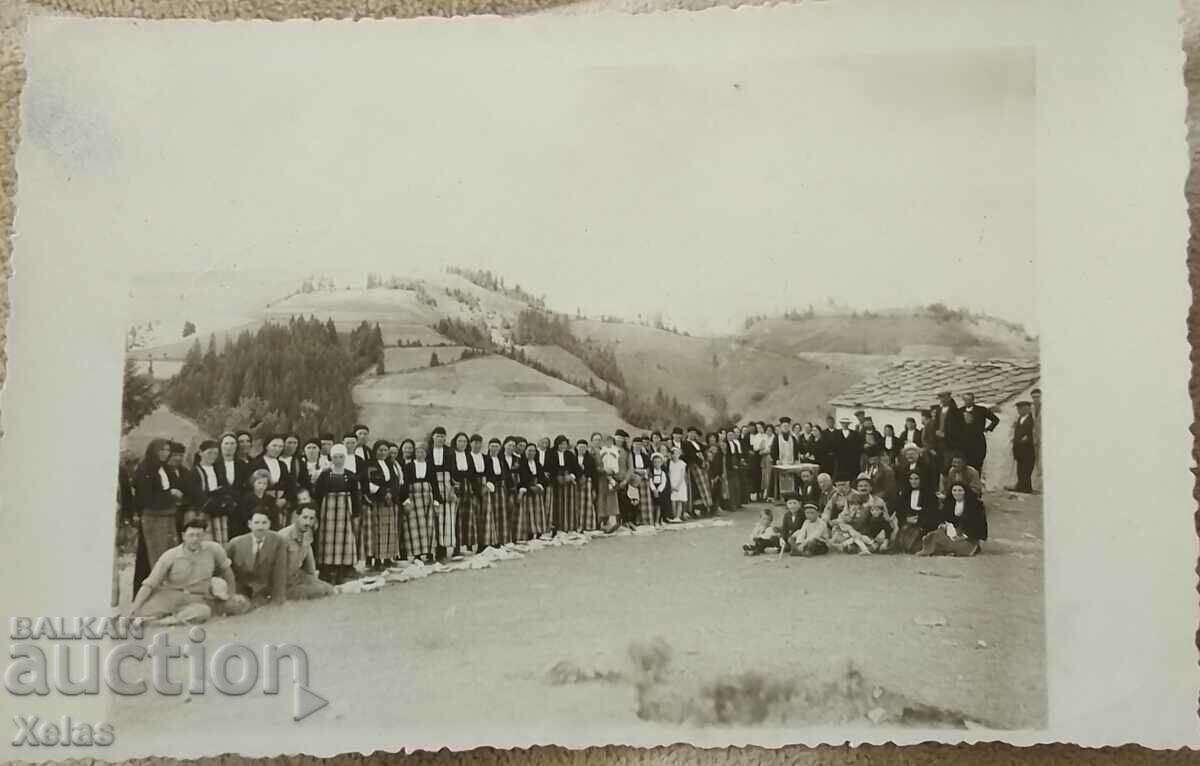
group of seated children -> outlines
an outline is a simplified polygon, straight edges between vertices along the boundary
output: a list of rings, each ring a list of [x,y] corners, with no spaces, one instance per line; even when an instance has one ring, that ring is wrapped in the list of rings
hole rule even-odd
[[[970,486],[963,481],[952,481],[944,498],[934,498],[921,489],[919,477],[914,472],[907,486],[897,492],[890,507],[883,497],[872,493],[870,479],[865,475],[859,475],[852,490],[838,485],[816,495],[803,491],[788,496],[783,517],[777,526],[772,508],[764,508],[749,541],[742,547],[746,555],[760,555],[768,550],[808,557],[833,551],[863,555],[892,552],[909,553],[921,556],[973,556],[981,550],[981,542],[987,539],[987,522],[983,504]]]

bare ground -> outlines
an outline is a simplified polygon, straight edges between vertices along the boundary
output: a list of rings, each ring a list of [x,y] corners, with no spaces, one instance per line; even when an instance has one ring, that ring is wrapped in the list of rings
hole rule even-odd
[[[672,652],[665,688],[692,689],[718,676],[753,671],[775,678],[807,678],[851,663],[863,677],[892,693],[1003,728],[1036,728],[1046,720],[1041,499],[997,493],[988,497],[992,539],[975,559],[830,556],[808,560],[742,556],[739,548],[758,513],[750,508],[728,516],[734,526],[598,540],[580,549],[549,549],[481,571],[435,576],[370,593],[286,606],[208,624],[208,645],[236,641],[251,645],[292,642],[305,647],[312,665],[311,687],[332,702],[315,717],[365,726],[451,720],[552,734],[582,721],[642,727],[627,651],[630,642],[661,638]],[[235,700],[212,693],[188,699],[148,695],[122,699],[112,714],[124,737],[179,727],[237,726],[241,720],[283,716],[283,700],[254,694]],[[587,669],[576,677],[547,674],[556,665]]]

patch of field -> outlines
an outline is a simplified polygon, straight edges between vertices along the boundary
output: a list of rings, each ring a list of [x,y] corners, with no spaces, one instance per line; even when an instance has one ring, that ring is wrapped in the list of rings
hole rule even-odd
[[[430,367],[431,355],[436,354],[440,364],[445,364],[459,360],[463,351],[468,348],[464,346],[439,346],[437,347],[415,347],[411,348],[387,347],[384,351],[384,366],[387,374],[396,373]]]
[[[188,455],[192,454],[200,442],[207,437],[195,422],[163,406],[148,416],[121,439],[121,451],[126,451],[140,459],[151,440],[155,438],[165,438],[180,442],[188,449]]]
[[[585,385],[590,383],[598,389],[603,389],[607,383],[594,375],[588,367],[577,357],[559,346],[551,345],[531,345],[518,347],[530,358],[563,375],[572,380]]]
[[[368,289],[343,289],[299,294],[274,304],[264,312],[266,317],[285,320],[292,315],[301,316],[311,315],[321,318],[331,317],[335,322],[351,322],[356,324],[362,321],[426,326],[430,326],[440,318],[437,309],[420,303],[417,294],[413,291],[382,288]]]
[[[164,360],[142,361],[136,362],[135,368],[139,374],[149,374],[154,380],[166,380],[179,373],[183,366],[183,361],[177,360]]]
[[[360,408],[360,419],[371,426],[373,432],[395,438],[424,438],[433,427],[441,424],[451,431],[479,432],[488,437],[520,433],[564,433],[576,439],[597,430],[609,432],[619,427],[632,430],[618,415],[612,406],[591,397],[579,388],[502,357],[489,356],[403,373],[365,376],[355,388],[353,397]],[[427,355],[432,349],[418,349]]]
[[[200,332],[192,336],[167,343],[129,350],[128,356],[136,360],[145,360],[154,359],[157,365],[157,360],[171,360],[182,361],[198,339],[202,351],[207,350],[210,335],[214,340],[218,353],[223,350],[225,344],[236,340],[239,334],[244,331],[255,332],[263,323],[259,320],[251,320],[210,333]]]
[[[804,352],[837,352],[870,355],[898,355],[907,346],[937,346],[949,349],[952,355],[981,359],[1036,356],[1037,345],[986,320],[957,320],[937,321],[931,317],[893,314],[872,317],[834,316],[819,315],[803,320],[768,319],[756,322],[744,336],[751,345],[785,354]]]

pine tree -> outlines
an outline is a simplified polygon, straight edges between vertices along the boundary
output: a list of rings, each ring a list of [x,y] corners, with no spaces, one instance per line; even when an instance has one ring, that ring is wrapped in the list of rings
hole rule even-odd
[[[184,324],[182,333],[182,337],[186,338],[196,333],[196,326],[190,320],[186,320]]]
[[[429,366],[434,367],[440,366],[439,358],[437,353],[433,352],[430,357]]]
[[[122,434],[128,433],[139,424],[159,406],[159,398],[151,377],[137,373],[135,360],[126,356],[123,373],[124,377],[122,399]]]

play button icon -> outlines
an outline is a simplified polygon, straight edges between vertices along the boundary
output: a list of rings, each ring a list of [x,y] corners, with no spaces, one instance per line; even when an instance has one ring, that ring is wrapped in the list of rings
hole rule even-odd
[[[306,718],[329,704],[327,700],[297,682],[294,686],[294,713],[293,720],[298,722]]]

